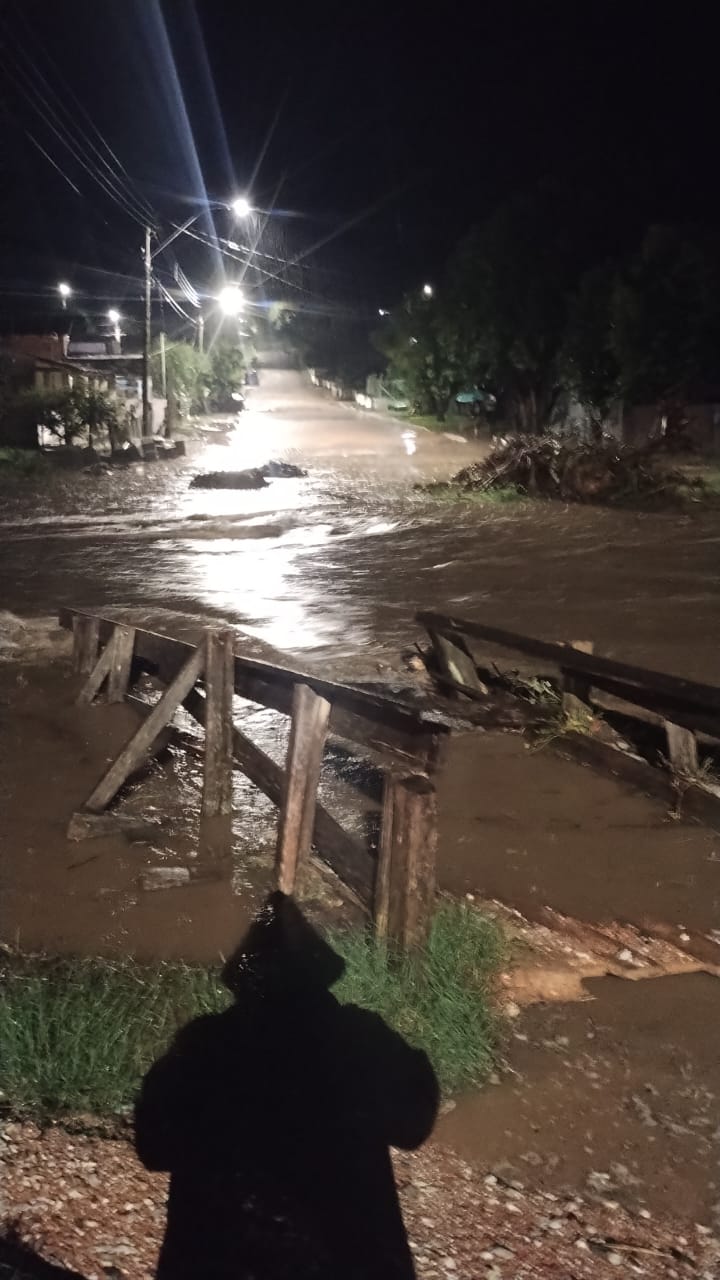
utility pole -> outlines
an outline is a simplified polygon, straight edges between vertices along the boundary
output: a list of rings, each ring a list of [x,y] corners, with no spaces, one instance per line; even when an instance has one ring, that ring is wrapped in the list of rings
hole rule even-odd
[[[204,350],[204,317],[200,314],[197,321],[197,342],[198,350],[202,353]]]
[[[142,373],[142,435],[144,439],[153,436],[152,423],[152,411],[150,399],[150,362],[151,340],[152,286],[151,229],[149,225],[145,228],[144,263],[144,331]]]
[[[160,332],[160,356],[161,378],[161,393],[164,399],[167,397],[167,380],[166,357],[166,336],[164,332]]]

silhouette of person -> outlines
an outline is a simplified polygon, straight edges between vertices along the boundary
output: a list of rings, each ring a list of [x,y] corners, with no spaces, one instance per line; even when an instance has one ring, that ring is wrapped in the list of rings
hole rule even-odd
[[[158,1280],[285,1280],[410,1280],[415,1275],[396,1190],[388,1146],[415,1149],[430,1133],[438,1109],[438,1085],[426,1054],[411,1047],[379,1017],[351,1005],[341,1005],[328,990],[344,971],[344,962],[310,925],[291,898],[273,893],[223,972],[223,980],[234,995],[234,1004],[222,1013],[200,1017],[181,1030],[167,1053],[147,1072],[136,1108],[136,1150],[147,1168],[171,1172],[167,1225],[157,1272]]]

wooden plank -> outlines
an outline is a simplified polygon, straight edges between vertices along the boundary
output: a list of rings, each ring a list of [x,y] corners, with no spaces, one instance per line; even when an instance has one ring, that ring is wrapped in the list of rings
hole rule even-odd
[[[374,859],[367,847],[356,837],[348,833],[321,804],[316,803],[313,843],[319,854],[327,863],[356,894],[365,905],[370,905]],[[234,760],[252,783],[256,786],[279,808],[282,802],[284,773],[282,767],[234,725],[233,732]],[[192,689],[183,704],[191,716],[203,726],[205,721],[205,697],[196,689]]]
[[[75,615],[72,620],[73,640],[73,652],[74,668],[77,674],[89,676],[97,661],[100,623],[98,618],[90,615]]]
[[[109,645],[111,649],[111,663],[108,674],[108,687],[107,694],[109,703],[115,703],[122,702],[127,693],[130,681],[135,637],[135,629],[119,623],[115,628],[114,633]]]
[[[468,696],[474,698],[488,694],[487,686],[480,680],[475,663],[463,639],[458,636],[451,639],[435,631],[430,631],[430,638],[441,670],[451,683],[453,688],[463,693],[467,690]]]
[[[587,677],[581,674],[561,668],[562,692],[562,711],[567,716],[578,716],[591,711],[590,704],[591,682]],[[570,643],[569,647],[580,653],[593,654],[594,645],[592,641],[575,641]]]
[[[451,729],[441,718],[376,693],[372,693],[264,662],[235,655],[235,690],[239,695],[287,714],[291,713],[293,692],[297,685],[304,684],[332,703],[331,732],[381,753],[391,752],[410,763],[417,762],[420,767],[430,767],[438,751],[437,739],[448,735]],[[136,634],[135,659],[143,669],[158,672],[165,683],[169,684],[193,651],[189,643],[137,628]],[[71,630],[74,617],[92,616],[63,606],[59,611],[59,624]],[[108,640],[116,624],[112,620],[100,617],[99,622],[100,640]]]
[[[205,711],[205,744],[202,812],[207,818],[230,814],[232,810],[233,738],[233,706],[234,684],[233,649],[234,632],[228,630],[208,631],[205,642],[206,652],[204,681],[206,690]]]
[[[67,830],[67,839],[77,842],[90,839],[110,838],[122,835],[128,842],[142,842],[156,840],[160,832],[160,824],[138,816],[109,813],[93,813],[78,811],[71,817]]]
[[[413,773],[404,775],[389,774],[387,778],[375,900],[376,931],[404,950],[422,945],[427,937],[434,907],[437,839],[436,791],[427,775]]]
[[[693,732],[669,721],[665,721],[665,728],[669,760],[674,772],[691,776],[697,774],[699,766],[697,740]]]
[[[161,730],[170,720],[204,669],[205,657],[204,646],[192,651],[190,657],[174,681],[165,691],[146,719],[120,753],[92,793],[84,807],[91,812],[100,812],[105,809],[117,792],[153,745]]]
[[[108,640],[94,667],[77,696],[76,701],[78,705],[90,705],[101,688],[109,674],[113,660],[113,640],[111,635]]]
[[[452,638],[457,635],[484,640],[489,643],[550,661],[559,667],[578,672],[598,683],[596,677],[605,675],[672,697],[688,707],[713,708],[720,711],[720,687],[713,686],[620,662],[594,654],[586,655],[554,642],[547,642],[498,628],[428,611],[421,611],[415,619],[429,631],[435,630]]]
[[[720,739],[720,713],[714,713],[708,708],[705,713],[698,710],[682,710],[684,704],[677,705],[673,699],[664,694],[660,694],[604,676],[594,678],[595,702],[602,703],[597,697],[597,690],[623,702],[627,705],[617,709],[621,715],[633,717],[633,705],[651,713],[659,724],[668,719],[674,723]],[[604,708],[612,711],[617,708],[611,707]]]
[[[293,892],[298,868],[309,853],[314,824],[317,792],[323,751],[330,715],[330,703],[305,685],[299,685],[294,691],[292,719],[285,771],[285,787],[280,816],[276,862],[277,889],[289,895]]]

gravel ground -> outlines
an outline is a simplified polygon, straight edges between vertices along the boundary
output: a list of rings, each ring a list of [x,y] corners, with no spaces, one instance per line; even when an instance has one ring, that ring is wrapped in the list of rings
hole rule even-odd
[[[461,1277],[465,1280],[582,1280],[586,1277],[646,1276],[651,1280],[717,1280],[720,1275],[720,1243],[702,1226],[655,1219],[646,1212],[636,1218],[611,1201],[530,1192],[495,1175],[468,1165],[448,1150],[430,1142],[421,1152],[396,1157],[396,1173],[419,1280]],[[31,1124],[7,1123],[0,1138],[0,1231],[14,1232],[46,1258],[81,1272],[89,1280],[144,1280],[152,1276],[163,1229],[167,1181],[164,1176],[147,1173],[138,1162],[128,1141],[69,1133],[59,1127],[42,1131]]]

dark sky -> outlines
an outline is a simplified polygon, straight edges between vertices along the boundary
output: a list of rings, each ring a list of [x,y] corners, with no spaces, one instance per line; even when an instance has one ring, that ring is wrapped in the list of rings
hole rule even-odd
[[[717,220],[716,137],[720,103],[720,75],[710,19],[698,4],[675,6],[666,20],[659,5],[509,0],[428,6],[423,18],[418,3],[389,6],[248,4],[232,0],[0,0],[0,189],[0,296],[5,314],[65,276],[84,292],[89,305],[130,305],[139,277],[142,203],[148,204],[165,230],[211,200],[246,190],[260,209],[272,209],[261,247],[281,259],[301,256],[306,270],[294,272],[295,292],[309,307],[335,297],[350,305],[388,305],[402,289],[434,274],[457,237],[505,198],[548,175],[593,192],[608,215],[608,246],[631,244],[649,220]],[[198,288],[209,287],[218,260],[195,241],[177,244],[177,257]],[[240,240],[244,233],[216,214],[217,231]],[[97,175],[109,182],[127,210],[96,182]],[[278,287],[267,277],[266,296]]]

